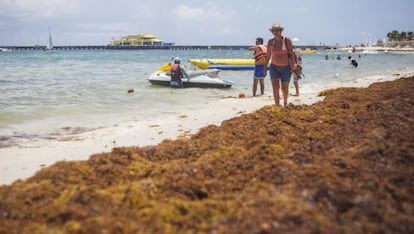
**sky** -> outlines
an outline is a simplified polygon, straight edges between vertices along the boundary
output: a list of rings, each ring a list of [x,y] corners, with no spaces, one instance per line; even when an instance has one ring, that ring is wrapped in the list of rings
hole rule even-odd
[[[367,0],[208,0],[201,1],[195,0],[56,0],[0,0],[0,45],[47,45],[49,27],[53,37],[54,45],[108,45],[112,39],[127,35],[146,33],[152,34],[166,42],[174,42],[178,45],[252,45],[257,37],[261,37],[268,41],[272,36],[268,29],[275,23],[282,24],[285,28],[282,35],[300,40],[295,43],[301,45],[358,45],[372,41],[386,38],[386,34],[392,30],[403,31],[414,31],[414,21],[412,17],[414,6],[414,0],[397,0],[389,1]]]

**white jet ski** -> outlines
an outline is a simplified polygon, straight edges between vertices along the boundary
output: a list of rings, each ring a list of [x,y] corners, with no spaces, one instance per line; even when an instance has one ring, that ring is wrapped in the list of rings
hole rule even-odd
[[[184,88],[185,87],[190,87],[211,88],[231,88],[234,82],[226,80],[222,80],[218,75],[220,69],[210,69],[208,70],[187,70],[186,72],[189,78],[182,78]],[[147,79],[150,83],[155,85],[170,86],[170,82],[171,78],[170,73],[170,69],[168,69],[169,63],[161,67],[148,78]]]

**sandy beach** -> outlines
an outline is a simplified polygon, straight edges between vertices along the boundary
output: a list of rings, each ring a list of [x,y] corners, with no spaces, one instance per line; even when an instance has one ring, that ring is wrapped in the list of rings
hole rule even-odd
[[[302,233],[410,233],[414,227],[413,201],[414,185],[411,179],[413,172],[413,104],[414,76],[373,84],[366,88],[341,88],[324,91],[325,100],[312,105],[293,105],[287,108],[278,108],[268,104],[268,97],[259,98],[265,106],[255,111],[257,98],[230,101],[233,115],[240,116],[201,128],[197,133],[174,140],[165,140],[154,146],[115,147],[110,152],[93,155],[89,160],[60,162],[45,168],[26,180],[19,180],[10,185],[0,186],[0,206],[2,210],[0,232],[8,231],[41,233],[48,232],[75,233],[182,233],[187,232],[218,233],[285,233],[289,232]],[[184,124],[166,134],[185,136],[190,127]],[[248,108],[239,109],[232,105],[249,104],[251,100],[251,114]],[[192,115],[178,117],[184,119],[195,119]],[[131,140],[132,133],[122,135]]]

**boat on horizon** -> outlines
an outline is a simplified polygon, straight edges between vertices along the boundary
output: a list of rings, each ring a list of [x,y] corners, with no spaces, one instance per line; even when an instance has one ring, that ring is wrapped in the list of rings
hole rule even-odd
[[[367,46],[369,47],[365,47],[362,51],[361,53],[364,54],[378,54],[378,51],[375,47],[371,46]]]
[[[216,69],[210,70],[185,70],[189,78],[182,78],[184,88],[194,87],[203,88],[218,88],[222,89],[231,88],[234,83],[233,81],[225,80],[221,79],[218,74],[220,70]],[[156,71],[152,74],[147,79],[151,84],[156,85],[166,86],[170,87],[171,74],[170,70],[172,64],[168,63],[162,66]]]
[[[4,48],[0,48],[0,52],[10,52],[11,50],[12,49]]]
[[[45,52],[57,52],[53,47],[52,35],[51,32],[50,27],[49,29],[48,32],[49,30],[48,44],[46,45]]]
[[[364,47],[364,48],[361,53],[364,54],[378,54],[378,50],[375,48],[376,44],[372,43],[371,38],[369,35],[367,38],[366,36],[366,43],[364,43],[368,46]]]

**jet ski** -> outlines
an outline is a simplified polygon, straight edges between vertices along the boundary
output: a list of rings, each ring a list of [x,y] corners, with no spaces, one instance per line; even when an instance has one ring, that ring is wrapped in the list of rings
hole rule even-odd
[[[220,70],[218,69],[210,69],[208,70],[185,70],[189,78],[182,78],[184,88],[185,87],[214,88],[230,88],[235,83],[228,80],[224,80],[219,77],[218,74]],[[171,66],[169,63],[162,66],[156,71],[152,74],[147,79],[151,84],[156,85],[166,86],[170,87],[170,82],[171,78],[170,74],[170,70],[171,69],[167,68]]]

